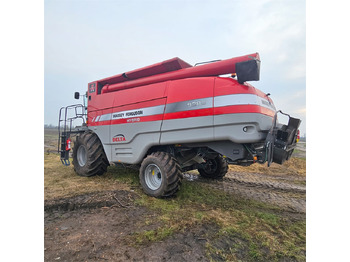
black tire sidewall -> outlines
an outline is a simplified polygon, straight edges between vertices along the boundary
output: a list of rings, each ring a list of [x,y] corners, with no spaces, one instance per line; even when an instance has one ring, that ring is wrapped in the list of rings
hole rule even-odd
[[[208,178],[216,179],[220,179],[224,177],[226,174],[228,169],[228,165],[225,159],[220,155],[218,155],[218,156],[211,160],[211,161],[215,161],[216,165],[216,169],[215,171],[211,173],[208,173],[204,170],[206,169],[198,169],[199,172],[201,176]]]
[[[89,154],[87,153],[87,157],[85,165],[83,166],[80,165],[78,159],[78,151],[81,146],[84,146],[86,151],[87,152],[88,152],[87,146],[85,142],[81,137],[82,136],[77,136],[74,146],[73,151],[73,163],[75,172],[79,175],[82,176],[87,173],[88,170]]]
[[[144,191],[147,195],[159,198],[162,197],[169,197],[175,194],[179,189],[181,182],[181,175],[180,168],[176,160],[169,153],[163,152],[155,152],[145,158],[141,164],[139,176],[141,185]],[[159,169],[161,173],[162,179],[161,185],[158,189],[154,190],[149,188],[145,180],[145,171],[147,167],[152,164],[155,164]]]
[[[149,196],[159,197],[163,195],[163,193],[166,189],[168,183],[165,169],[161,162],[159,158],[156,157],[151,155],[152,156],[149,156],[142,162],[140,170],[140,182],[146,194],[151,195]],[[153,189],[149,188],[145,180],[145,171],[147,167],[152,164],[155,164],[160,170],[162,178],[161,186],[157,189],[155,190],[151,190]]]
[[[102,175],[107,169],[108,163],[104,152],[101,143],[96,134],[87,132],[76,137],[76,140],[74,144],[73,153],[73,164],[75,172],[80,176],[87,177],[98,175]],[[97,137],[96,143],[100,143],[99,146],[102,150],[100,156],[96,157],[91,154],[91,149],[88,144],[88,142],[93,136]],[[86,151],[86,160],[85,165],[81,166],[78,160],[78,151],[81,146],[84,146]],[[96,162],[98,166],[103,166],[103,168],[100,168],[95,171],[92,171],[92,167],[96,166]]]

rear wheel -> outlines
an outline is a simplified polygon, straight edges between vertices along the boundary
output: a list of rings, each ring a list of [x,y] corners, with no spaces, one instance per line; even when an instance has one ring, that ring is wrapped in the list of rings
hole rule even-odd
[[[164,152],[155,152],[146,157],[142,162],[139,175],[141,184],[145,193],[148,195],[155,197],[166,197],[174,195],[179,189],[181,181],[181,174],[179,165],[175,159],[168,153]]]
[[[216,179],[220,179],[224,177],[226,174],[228,170],[228,165],[226,160],[220,155],[219,155],[213,159],[207,159],[205,164],[203,164],[202,168],[198,168],[198,170],[201,176],[208,178]]]
[[[88,177],[96,175],[101,175],[105,173],[109,164],[102,145],[97,135],[93,133],[86,132],[81,135],[77,136],[76,140],[74,144],[73,153],[73,163],[75,172],[80,176]]]

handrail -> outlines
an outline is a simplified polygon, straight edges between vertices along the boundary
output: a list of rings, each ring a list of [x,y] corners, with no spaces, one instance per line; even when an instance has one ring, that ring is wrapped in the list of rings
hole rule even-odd
[[[62,142],[61,140],[62,134],[67,135],[69,135],[72,131],[73,127],[72,125],[76,119],[82,119],[84,125],[86,122],[87,115],[86,112],[86,108],[84,105],[80,104],[73,104],[75,105],[70,105],[65,107],[61,107],[59,111],[58,134],[59,132],[58,145],[58,152],[66,151],[65,150],[65,148],[62,148]],[[70,115],[68,114],[72,112],[72,116],[68,116]],[[78,110],[81,109],[81,112]],[[61,144],[61,148],[60,150],[60,146]],[[62,126],[63,123],[63,128]]]

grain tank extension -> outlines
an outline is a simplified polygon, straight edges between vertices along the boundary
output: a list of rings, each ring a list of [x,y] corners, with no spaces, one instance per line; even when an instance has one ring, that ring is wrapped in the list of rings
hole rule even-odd
[[[88,90],[84,96],[84,103],[61,108],[59,119],[59,150],[63,164],[68,165],[71,139],[75,136],[73,155],[74,170],[81,176],[103,175],[110,164],[138,165],[140,169],[140,182],[146,194],[156,197],[163,197],[173,195],[179,190],[182,172],[196,169],[201,176],[214,179],[220,179],[226,174],[229,164],[242,165],[246,166],[256,162],[270,164],[274,162],[281,164],[290,158],[298,140],[300,120],[289,116],[289,124],[283,125],[278,123],[277,116],[282,111],[277,111],[270,97],[251,85],[246,81],[258,81],[260,76],[260,58],[258,53],[219,61],[215,61],[193,66],[178,58],[174,58],[159,63],[88,83]],[[80,119],[82,126],[73,128],[73,123]],[[74,97],[79,98],[79,92]]]

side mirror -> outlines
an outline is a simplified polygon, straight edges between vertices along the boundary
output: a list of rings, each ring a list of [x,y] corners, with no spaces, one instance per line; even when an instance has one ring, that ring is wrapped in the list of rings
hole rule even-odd
[[[74,94],[74,98],[77,99],[81,98],[80,97],[80,96],[79,92],[75,92]]]

